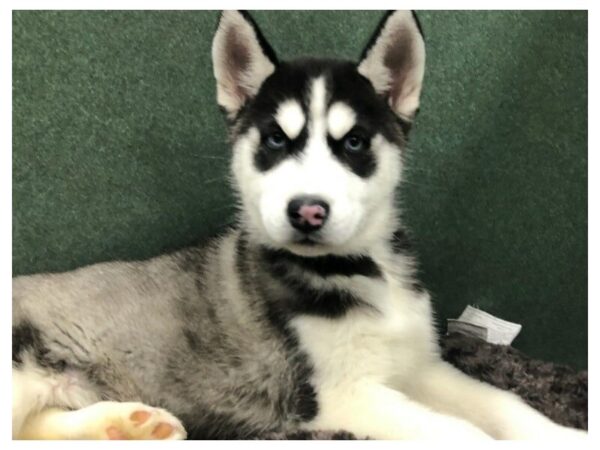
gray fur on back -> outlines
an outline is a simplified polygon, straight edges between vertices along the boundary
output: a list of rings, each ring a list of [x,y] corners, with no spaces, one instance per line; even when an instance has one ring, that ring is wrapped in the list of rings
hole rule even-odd
[[[121,401],[136,399],[168,409],[181,419],[192,437],[231,437],[247,438],[266,431],[291,429],[315,408],[313,394],[307,382],[310,368],[293,343],[293,337],[269,319],[263,294],[268,278],[239,277],[238,266],[259,274],[254,266],[260,263],[256,248],[238,246],[239,232],[233,231],[204,247],[194,247],[142,262],[122,262],[102,263],[67,273],[35,275],[14,279],[13,329],[29,325],[41,333],[45,365],[52,367],[66,367],[84,372],[96,383],[103,397]],[[25,346],[17,351],[36,351]]]

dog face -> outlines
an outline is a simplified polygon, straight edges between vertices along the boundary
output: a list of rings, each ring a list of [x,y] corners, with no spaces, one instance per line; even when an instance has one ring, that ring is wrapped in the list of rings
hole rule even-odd
[[[250,17],[244,13],[228,11],[222,14],[213,45],[213,61],[217,87],[217,99],[230,118],[233,143],[232,172],[247,228],[263,244],[305,255],[362,253],[395,229],[394,192],[400,180],[402,151],[408,126],[418,107],[424,64],[424,45],[415,17],[409,12],[395,12],[386,16],[365,50],[361,62],[309,59],[280,63]]]

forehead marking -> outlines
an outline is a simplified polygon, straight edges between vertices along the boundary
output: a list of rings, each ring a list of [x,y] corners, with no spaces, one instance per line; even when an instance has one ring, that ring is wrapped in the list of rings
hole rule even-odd
[[[329,133],[334,139],[338,140],[345,136],[354,126],[356,123],[356,115],[353,109],[343,102],[335,102],[330,108],[327,115],[327,124]]]
[[[313,137],[320,135],[325,136],[325,131],[326,97],[326,91],[325,80],[322,76],[314,80],[312,84],[310,103],[311,133]]]
[[[301,132],[305,124],[306,120],[300,104],[296,100],[290,99],[280,104],[275,115],[275,119],[289,139],[295,139]]]

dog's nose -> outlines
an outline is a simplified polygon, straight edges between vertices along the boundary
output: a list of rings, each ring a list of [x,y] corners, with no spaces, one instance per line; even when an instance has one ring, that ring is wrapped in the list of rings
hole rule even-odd
[[[310,197],[296,197],[289,202],[287,212],[289,220],[292,226],[303,233],[309,233],[320,229],[325,223],[327,219],[329,211],[329,205],[324,201],[318,198]]]

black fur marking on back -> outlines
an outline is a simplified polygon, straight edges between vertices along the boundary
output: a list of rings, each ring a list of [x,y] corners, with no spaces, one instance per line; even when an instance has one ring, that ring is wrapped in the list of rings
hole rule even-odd
[[[44,347],[42,341],[39,330],[30,323],[28,322],[22,322],[22,323],[12,328],[12,360],[16,363],[22,363],[22,353],[27,350],[31,351],[36,354],[43,350]]]
[[[335,275],[348,276],[353,276],[360,275],[368,277],[381,277],[382,273],[377,264],[369,256],[359,255],[348,256],[330,255],[311,257],[303,257],[282,249],[275,249],[265,248],[263,251],[265,256],[270,262],[275,263],[279,260],[289,262],[303,269],[319,276],[326,277]]]
[[[28,321],[24,321],[12,327],[12,361],[17,367],[23,363],[23,354],[27,352],[32,355],[35,361],[39,366],[52,369],[61,372],[65,370],[66,361],[50,358],[49,351],[44,343],[40,330]]]
[[[197,332],[189,329],[184,329],[183,334],[188,345],[191,351],[195,353],[198,353],[202,347],[202,342]]]

